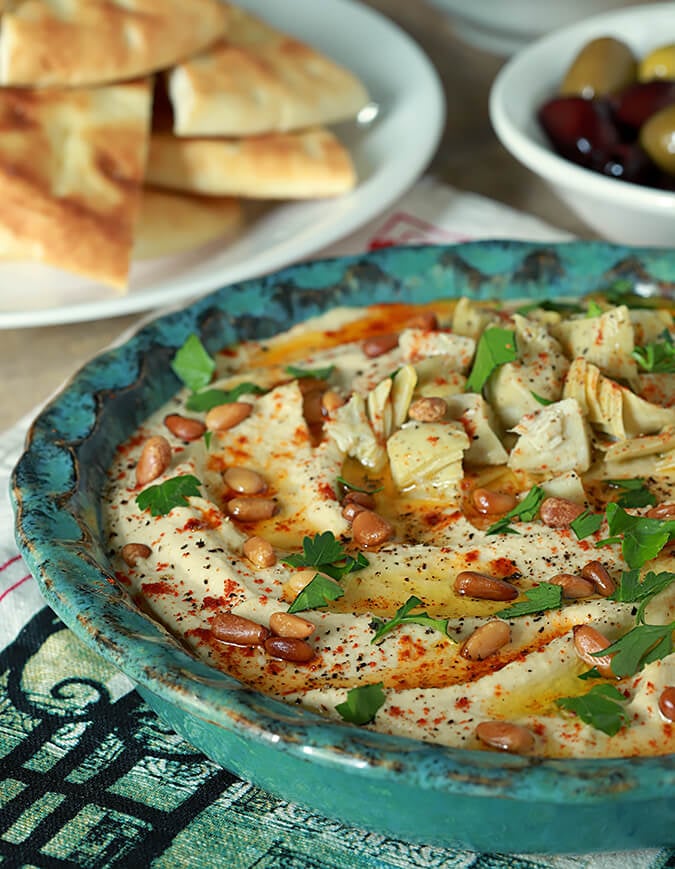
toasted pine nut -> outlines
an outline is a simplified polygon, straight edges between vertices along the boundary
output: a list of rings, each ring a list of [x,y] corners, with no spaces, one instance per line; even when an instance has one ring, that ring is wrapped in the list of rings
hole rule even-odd
[[[607,597],[613,594],[616,587],[606,567],[600,561],[594,560],[584,565],[581,571],[582,577],[592,582],[597,592],[601,595]]]
[[[276,512],[278,508],[277,502],[273,499],[269,499],[246,496],[231,498],[226,505],[227,513],[237,519],[244,522],[255,522],[271,518]]]
[[[574,645],[578,656],[588,665],[596,668],[601,675],[607,678],[614,678],[611,668],[611,655],[595,656],[594,653],[601,651],[609,646],[610,642],[596,629],[590,625],[578,625],[573,628]]]
[[[345,399],[333,390],[329,390],[324,392],[321,401],[324,414],[329,416],[333,414],[337,409],[345,404]]]
[[[251,536],[243,543],[243,552],[247,559],[255,566],[261,568],[273,566],[276,561],[276,557],[274,549],[270,542],[259,536]]]
[[[431,311],[422,311],[411,317],[405,324],[406,328],[426,330],[427,331],[437,330],[439,326],[437,317],[435,313]]]
[[[183,416],[179,414],[169,414],[164,419],[164,424],[172,434],[184,441],[191,441],[199,439],[204,433],[206,429],[205,424],[200,420]]]
[[[510,753],[525,754],[533,749],[535,741],[533,733],[528,729],[522,726],[508,722],[500,721],[486,721],[478,725],[476,729],[476,735],[483,742],[493,748]]]
[[[315,389],[306,393],[303,398],[303,415],[308,425],[315,425],[322,422],[324,418],[322,399],[323,394],[320,390]]]
[[[216,638],[224,642],[236,645],[249,646],[262,644],[270,634],[267,628],[249,619],[227,611],[216,616],[211,625],[211,631]]]
[[[355,543],[365,548],[379,546],[393,537],[395,532],[393,526],[385,519],[373,511],[366,509],[356,514],[352,523],[352,538]]]
[[[350,490],[344,495],[343,504],[354,503],[358,504],[368,509],[374,509],[375,505],[375,500],[372,494],[365,492]]]
[[[569,528],[571,522],[584,512],[584,508],[580,505],[574,502],[564,498],[552,497],[547,497],[542,502],[540,508],[540,516],[543,523],[552,528]]]
[[[237,425],[250,415],[252,408],[252,404],[245,402],[233,402],[215,406],[208,411],[205,418],[206,426],[210,431],[222,431],[227,430]]]
[[[518,595],[518,589],[513,585],[505,580],[473,571],[462,571],[457,575],[454,586],[455,592],[459,595],[496,601],[514,600]]]
[[[447,402],[443,398],[437,397],[423,397],[412,402],[408,410],[408,415],[410,419],[423,422],[435,422],[444,418],[448,408]]]
[[[517,499],[514,495],[507,493],[501,493],[485,488],[476,488],[473,492],[472,496],[473,504],[480,513],[484,515],[493,515],[506,513],[515,507],[517,503]]]
[[[322,379],[310,377],[302,377],[297,380],[299,390],[303,396],[309,393],[317,391],[322,392],[328,388],[328,383]]]
[[[658,704],[661,714],[669,721],[675,722],[675,686],[666,686],[661,693],[659,699]]]
[[[169,442],[162,436],[155,436],[147,439],[140,456],[136,468],[136,480],[138,485],[143,486],[160,476],[170,466],[172,451]]]
[[[675,503],[661,503],[651,508],[646,514],[647,517],[662,520],[675,518]]]
[[[342,508],[341,515],[349,522],[353,522],[356,515],[366,510],[367,508],[361,504],[355,501],[347,501]]]
[[[290,637],[272,636],[265,641],[264,646],[267,653],[274,657],[296,663],[305,663],[313,659],[316,654],[312,646],[303,640],[298,638]]]
[[[391,350],[397,346],[399,339],[398,334],[392,333],[376,335],[364,340],[362,347],[364,354],[369,358],[373,358],[378,357]]]
[[[293,573],[283,585],[282,590],[282,598],[288,602],[293,602],[300,593],[314,578],[319,573],[315,569],[307,568]],[[318,575],[324,576],[322,573]]]
[[[586,598],[592,595],[595,591],[595,587],[592,581],[573,574],[565,573],[560,573],[547,580],[551,584],[562,586],[563,597],[570,599]]]
[[[271,631],[276,635],[282,637],[289,637],[301,639],[305,639],[313,633],[315,626],[309,621],[294,614],[279,611],[274,613],[270,617],[269,623]]]
[[[141,543],[128,543],[123,546],[121,552],[121,557],[129,567],[135,567],[139,559],[146,559],[151,555],[152,551],[150,547]]]
[[[242,467],[230,467],[223,473],[223,479],[230,489],[243,494],[257,494],[263,491],[267,488],[266,482],[262,476],[254,470]]]
[[[509,626],[506,622],[499,620],[490,620],[479,627],[467,638],[460,651],[461,656],[469,660],[482,660],[492,655],[498,651],[511,640],[511,631]]]

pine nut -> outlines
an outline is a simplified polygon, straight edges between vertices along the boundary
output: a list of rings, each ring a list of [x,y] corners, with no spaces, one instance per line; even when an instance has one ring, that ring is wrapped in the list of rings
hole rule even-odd
[[[242,494],[257,494],[265,490],[267,486],[263,477],[255,471],[244,467],[230,467],[223,473],[223,479],[229,488]]]
[[[125,563],[130,567],[135,567],[139,559],[146,559],[151,555],[152,551],[150,547],[141,543],[129,543],[124,545],[121,551],[121,556]]]
[[[363,343],[362,348],[364,355],[370,358],[378,357],[395,348],[398,344],[399,339],[398,334],[392,333],[373,336],[366,339]]]
[[[352,503],[356,503],[368,509],[374,509],[375,505],[375,500],[372,494],[365,492],[350,490],[345,495],[343,499],[343,504]]]
[[[206,426],[210,431],[221,431],[228,430],[241,422],[251,414],[252,410],[252,404],[245,402],[232,402],[213,407],[207,413],[205,418]]]
[[[328,387],[328,383],[323,379],[308,377],[302,377],[297,380],[299,390],[303,396],[309,393],[317,391],[324,392]]]
[[[303,403],[303,415],[308,425],[315,425],[321,423],[324,418],[322,399],[323,393],[319,390],[315,389],[304,394]]]
[[[525,727],[508,722],[498,721],[486,721],[478,725],[476,729],[476,735],[483,742],[493,748],[510,753],[525,754],[533,749],[535,742],[533,733]]]
[[[461,656],[469,660],[482,660],[492,655],[498,651],[511,640],[511,631],[509,626],[506,622],[499,620],[491,620],[477,628],[464,643],[460,651]]]
[[[540,508],[540,517],[543,523],[548,526],[554,528],[569,528],[570,524],[580,515],[584,512],[584,508],[580,505],[567,499],[555,497],[547,497],[542,502]]]
[[[169,414],[164,419],[164,424],[173,435],[184,441],[193,441],[198,439],[204,434],[206,427],[202,421],[193,418],[185,417],[179,414]]]
[[[313,633],[315,627],[311,622],[292,613],[280,612],[275,612],[270,617],[269,623],[271,631],[277,636],[301,639],[305,639]]]
[[[243,522],[255,522],[271,518],[276,512],[278,508],[277,502],[273,499],[269,499],[246,496],[231,498],[226,505],[227,512],[233,517]]]
[[[668,720],[675,723],[675,686],[666,686],[661,693],[658,703],[659,709],[662,715]]]
[[[424,397],[412,402],[408,410],[408,415],[410,419],[423,422],[436,422],[444,418],[448,408],[447,402],[443,398],[437,397]]]
[[[358,545],[366,548],[379,546],[393,537],[395,532],[393,526],[385,519],[373,511],[366,509],[356,514],[352,523],[352,539]]]
[[[339,407],[343,406],[345,402],[344,398],[334,391],[332,390],[327,390],[323,395],[321,401],[323,410],[325,415],[331,416]]]
[[[435,313],[431,311],[422,311],[410,318],[405,324],[405,328],[415,329],[419,329],[427,331],[437,330],[439,326],[437,317]]]
[[[169,442],[162,436],[155,436],[147,439],[140,456],[136,468],[136,481],[139,486],[144,486],[164,473],[171,463],[172,451]]]
[[[211,631],[216,638],[224,642],[236,645],[247,646],[262,645],[270,634],[266,627],[251,620],[233,613],[228,612],[217,615],[211,625]]]
[[[276,557],[274,549],[270,542],[259,536],[251,536],[243,543],[243,552],[247,559],[256,567],[263,568],[273,566],[276,562]]]
[[[295,663],[305,663],[311,660],[315,657],[315,650],[308,643],[301,639],[290,637],[272,636],[267,639],[264,644],[265,650],[271,656]]]
[[[325,576],[312,568],[308,568],[293,573],[283,585],[282,590],[282,598],[290,603],[293,602],[303,589],[318,575]]]
[[[592,582],[597,592],[601,595],[607,597],[613,594],[616,587],[606,567],[600,561],[594,560],[584,565],[581,571],[582,577]]]
[[[653,518],[663,520],[675,518],[675,503],[661,503],[651,508],[645,515],[649,518]]]
[[[518,589],[507,581],[474,571],[462,571],[457,575],[454,586],[455,592],[459,595],[482,599],[497,601],[514,600],[518,595]]]
[[[608,647],[610,643],[599,631],[589,625],[578,625],[573,628],[574,645],[578,656],[588,665],[596,668],[601,675],[607,678],[614,678],[611,668],[611,655],[594,657],[594,653],[599,652]]]
[[[350,524],[358,514],[366,510],[367,508],[358,502],[350,501],[345,503],[342,509],[341,514]]]
[[[573,574],[564,573],[560,573],[547,580],[551,584],[557,585],[562,587],[563,598],[572,599],[576,599],[589,597],[594,593],[595,587],[592,581]]]
[[[477,488],[473,491],[472,500],[474,505],[478,512],[484,515],[490,515],[503,514],[508,512],[516,506],[517,500],[515,496],[511,494],[498,492],[485,488]]]

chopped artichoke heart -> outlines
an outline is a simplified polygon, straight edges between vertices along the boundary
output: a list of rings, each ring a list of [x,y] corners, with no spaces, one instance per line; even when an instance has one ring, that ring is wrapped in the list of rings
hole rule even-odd
[[[580,477],[575,471],[571,471],[541,483],[541,487],[544,491],[547,497],[556,497],[565,499],[581,505],[585,505],[587,500],[585,491]]]
[[[444,398],[464,392],[466,378],[463,374],[451,370],[451,365],[444,356],[436,356],[416,362],[414,366],[417,376],[417,386],[416,391],[418,396],[435,396]]]
[[[407,490],[411,488],[422,489],[433,497],[440,490],[455,489],[463,477],[462,464],[463,453],[470,445],[469,439],[461,425],[452,422],[440,423],[425,423],[414,421],[408,421],[387,440],[387,449],[393,481],[399,490]]]
[[[540,409],[537,413],[525,417],[512,430],[520,436],[509,457],[508,464],[512,469],[551,475],[556,475],[573,470],[582,473],[589,469],[591,458],[590,439],[580,406],[574,399],[568,398]]]
[[[474,393],[465,393],[446,398],[450,418],[462,422],[466,431],[471,432],[470,445],[464,457],[466,463],[472,465],[501,465],[506,463],[508,455],[496,431],[497,423],[491,408],[481,395]]]
[[[458,301],[454,311],[452,323],[452,332],[457,335],[465,336],[477,340],[488,325],[499,322],[499,318],[495,312],[479,307],[466,297],[461,297]]]
[[[666,310],[642,309],[629,309],[629,314],[634,332],[634,342],[636,346],[641,346],[661,340],[664,330],[671,330],[673,326],[673,318],[670,312]]]
[[[634,332],[629,310],[625,305],[607,310],[597,317],[583,317],[567,320],[551,327],[551,331],[559,340],[568,356],[572,358],[583,357],[600,368],[602,372],[613,378],[626,380],[637,385],[637,366],[632,354],[634,347]]]
[[[386,433],[387,437],[394,430],[398,429],[404,423],[407,418],[409,408],[416,388],[418,377],[417,372],[413,366],[409,365],[404,365],[399,370],[394,377],[390,397],[392,409],[392,429]]]
[[[414,362],[434,356],[444,356],[449,370],[464,372],[468,370],[473,358],[475,350],[475,341],[468,337],[447,332],[431,331],[420,329],[404,329],[399,335],[399,347],[405,360],[409,362]]]
[[[386,463],[386,451],[377,438],[371,427],[366,414],[366,407],[364,397],[354,393],[348,402],[337,410],[335,418],[325,424],[326,435],[334,441],[344,454],[356,459],[363,465],[373,470],[380,470]]]
[[[392,418],[391,405],[389,398],[392,388],[392,382],[391,378],[386,378],[379,383],[375,388],[368,393],[367,400],[367,406],[368,416],[374,433],[379,439],[384,440],[391,431],[391,422]]]

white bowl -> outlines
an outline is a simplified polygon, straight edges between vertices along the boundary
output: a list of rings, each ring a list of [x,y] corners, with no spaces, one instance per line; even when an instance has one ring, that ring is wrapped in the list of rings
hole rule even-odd
[[[430,0],[430,2],[451,17],[457,37],[474,46],[501,55],[510,55],[535,39],[558,28],[593,14],[629,4],[626,0],[557,0],[472,0]]]
[[[503,145],[523,164],[549,183],[554,190],[581,219],[601,236],[615,242],[643,246],[675,246],[675,194],[614,179],[580,167],[557,155],[549,145],[536,117],[539,106],[556,93],[567,69],[582,46],[593,38],[610,35],[624,40],[639,58],[660,45],[675,42],[675,2],[637,6],[596,16],[560,30],[537,41],[512,58],[500,71],[491,89],[489,107],[491,123]]]

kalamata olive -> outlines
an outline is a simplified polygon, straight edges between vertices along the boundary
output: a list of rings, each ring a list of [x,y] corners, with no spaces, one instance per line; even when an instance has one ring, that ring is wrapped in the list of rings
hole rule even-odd
[[[675,138],[675,104],[662,109],[651,117],[641,128],[639,139],[641,145],[657,166],[670,175],[675,175],[675,149],[673,145]]]
[[[642,59],[639,64],[637,74],[639,81],[645,82],[649,82],[656,79],[675,81],[675,43],[671,43],[657,48],[653,50]]]
[[[631,144],[617,144],[603,154],[597,154],[597,170],[608,176],[633,183],[649,186],[655,186],[659,175],[657,168],[641,146],[636,143]]]
[[[612,122],[609,105],[605,100],[587,100],[580,97],[566,97],[551,99],[539,108],[538,117],[541,125],[556,151],[562,156],[580,165],[594,169],[597,162],[597,153],[605,154],[620,142],[618,132]]]
[[[675,82],[655,80],[650,82],[635,83],[614,96],[611,101],[613,108],[615,120],[635,135],[644,123],[654,114],[669,105],[675,103]]]
[[[559,91],[560,96],[579,96],[589,99],[614,93],[624,88],[636,80],[637,64],[630,48],[623,42],[611,37],[602,37],[591,41],[584,46],[569,67]]]

